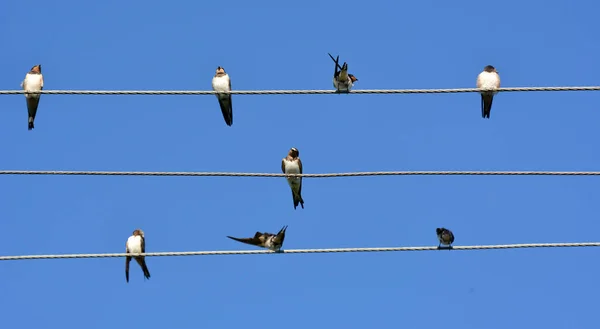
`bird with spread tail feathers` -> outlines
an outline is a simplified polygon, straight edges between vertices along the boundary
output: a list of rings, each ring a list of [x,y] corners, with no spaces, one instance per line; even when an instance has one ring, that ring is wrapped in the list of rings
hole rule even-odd
[[[287,228],[287,224],[276,234],[265,232],[256,232],[253,238],[239,238],[228,236],[227,237],[233,240],[244,243],[254,245],[260,247],[269,249],[273,251],[279,251],[282,247],[285,237],[285,233]]]

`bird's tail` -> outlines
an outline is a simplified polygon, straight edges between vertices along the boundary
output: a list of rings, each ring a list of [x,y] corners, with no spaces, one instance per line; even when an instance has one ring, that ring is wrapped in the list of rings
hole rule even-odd
[[[150,273],[145,262],[145,258],[143,257],[137,257],[136,260],[142,269],[144,274],[145,279],[150,279]]]
[[[28,96],[26,99],[27,106],[28,112],[28,130],[30,130],[34,128],[34,122],[36,115],[39,102],[40,99],[39,96]]]
[[[228,126],[231,126],[233,122],[232,103],[231,99],[231,95],[223,94],[225,95],[218,95],[218,98],[223,117],[225,121]]]
[[[226,237],[239,242],[253,245],[253,244],[248,242],[248,239],[242,238],[237,238],[232,236],[228,236]]]
[[[129,282],[129,269],[130,265],[131,257],[126,257],[126,262],[125,271],[126,277],[126,281]]]
[[[490,115],[492,106],[493,98],[493,94],[489,93],[484,93],[486,94],[482,94],[482,117],[485,118],[490,118]]]
[[[295,210],[300,203],[302,209],[304,209],[304,202],[300,192],[296,193],[293,191],[292,190],[293,198],[294,208]]]
[[[348,80],[348,67],[347,63],[344,63],[340,72],[338,80],[345,82]]]

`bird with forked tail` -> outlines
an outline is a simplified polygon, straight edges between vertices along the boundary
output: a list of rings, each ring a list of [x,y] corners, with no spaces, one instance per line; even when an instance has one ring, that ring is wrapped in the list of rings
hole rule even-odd
[[[334,69],[333,85],[338,93],[348,93],[353,86],[354,81],[355,82],[359,80],[353,75],[348,73],[348,65],[345,61],[340,68],[339,61],[339,55],[334,59],[332,55],[328,53],[328,54],[335,64]]]
[[[136,229],[128,239],[126,243],[126,253],[145,253],[145,241],[144,232],[140,229]],[[136,261],[142,269],[145,279],[150,279],[150,273],[145,262],[145,256],[134,257]],[[126,281],[129,282],[129,270],[132,256],[126,256]]]

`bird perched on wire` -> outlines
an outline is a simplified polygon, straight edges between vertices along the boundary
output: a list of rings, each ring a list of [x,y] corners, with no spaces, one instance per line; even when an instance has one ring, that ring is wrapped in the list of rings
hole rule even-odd
[[[451,245],[454,241],[454,236],[452,232],[448,229],[441,227],[443,228],[436,228],[436,232],[439,242],[438,249],[442,249],[441,245],[444,244],[444,245],[448,245],[447,249],[452,249]]]
[[[282,159],[281,166],[282,172],[285,174],[302,174],[303,170],[302,163],[299,157],[299,151],[293,146],[289,151],[287,156]],[[302,177],[286,177],[288,184],[291,188],[293,199],[294,209],[296,209],[299,203],[301,206],[304,210],[304,202],[301,194],[302,188]]]
[[[24,79],[21,83],[21,87],[26,91],[25,95],[28,112],[28,130],[34,129],[34,122],[36,115],[41,94],[30,94],[26,92],[39,91],[43,90],[44,81],[43,76],[41,72],[41,63],[32,67],[31,69],[26,75]]]
[[[348,73],[348,65],[345,61],[340,68],[339,61],[339,55],[334,59],[332,55],[328,53],[328,54],[335,64],[334,69],[333,85],[338,93],[348,93],[353,86],[354,81],[355,82],[359,80],[353,75]]]
[[[282,247],[285,237],[285,232],[288,226],[285,226],[276,234],[265,232],[256,232],[253,238],[239,238],[228,236],[227,237],[233,240],[244,243],[254,245],[260,247],[269,249],[273,251],[279,251]]]
[[[487,65],[483,70],[478,76],[476,82],[477,88],[481,89],[481,100],[482,118],[490,118],[490,115],[492,106],[493,98],[498,92],[496,89],[500,88],[500,83],[501,83],[499,75],[496,69],[492,65]]]
[[[226,91],[227,92],[231,91],[231,82],[230,78],[223,68],[219,66],[216,70],[216,73],[212,80],[212,87],[213,91],[220,92]],[[231,126],[233,122],[233,118],[232,101],[231,94],[227,93],[217,93],[216,96],[218,99],[223,116],[225,121],[228,126]]]
[[[145,253],[145,241],[144,232],[140,229],[136,229],[128,239],[126,243],[126,253]],[[145,256],[140,256],[138,257],[134,257],[137,263],[139,264],[143,271],[145,279],[150,279],[150,273],[145,262]],[[126,281],[129,282],[129,267],[131,259],[131,256],[126,256]]]

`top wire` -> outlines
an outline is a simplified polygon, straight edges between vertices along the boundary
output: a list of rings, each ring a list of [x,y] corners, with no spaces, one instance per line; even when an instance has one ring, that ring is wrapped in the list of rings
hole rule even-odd
[[[213,91],[189,90],[106,90],[44,90],[36,92],[32,91],[28,94],[68,94],[91,95],[215,95],[217,92]],[[453,89],[382,89],[360,90],[351,90],[348,94],[422,94],[445,93],[472,93],[483,91],[477,88],[455,88]],[[218,93],[225,94],[256,95],[283,94],[338,94],[337,90],[233,90],[229,92],[218,92]],[[600,91],[600,86],[565,86],[563,87],[523,87],[501,88],[493,90],[500,92],[523,92],[546,91]],[[0,90],[0,95],[25,94],[24,90]]]

